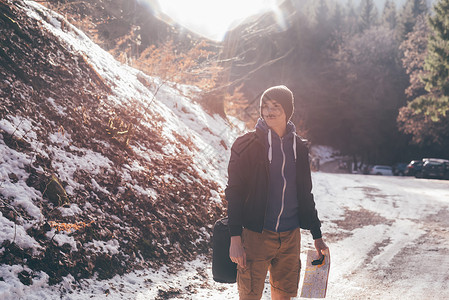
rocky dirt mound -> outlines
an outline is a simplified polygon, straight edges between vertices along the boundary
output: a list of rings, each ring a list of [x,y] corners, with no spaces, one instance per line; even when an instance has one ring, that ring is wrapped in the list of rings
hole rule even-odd
[[[0,219],[14,223],[14,235],[0,242],[1,264],[28,266],[29,270],[17,274],[23,284],[31,284],[36,273],[42,270],[48,274],[50,285],[59,282],[70,273],[76,280],[90,277],[97,273],[100,279],[127,272],[136,268],[151,267],[188,260],[200,253],[208,253],[211,224],[223,214],[222,204],[211,196],[211,191],[221,192],[216,183],[206,180],[192,166],[192,157],[180,147],[176,156],[164,153],[168,143],[161,135],[165,120],[163,116],[136,102],[131,105],[120,105],[108,99],[113,89],[89,63],[83,53],[76,53],[61,43],[36,20],[28,17],[22,8],[24,1],[0,1],[0,120],[6,121],[0,127],[0,144],[9,156],[19,158],[20,165],[4,169],[0,174]],[[13,186],[35,191],[37,198],[19,201],[18,195],[11,195],[5,192]],[[37,242],[38,247],[28,248],[18,241],[20,228],[24,228],[27,235]],[[192,148],[190,139],[183,137],[184,146]],[[10,163],[4,154],[2,164]],[[95,165],[91,170],[82,166]]]

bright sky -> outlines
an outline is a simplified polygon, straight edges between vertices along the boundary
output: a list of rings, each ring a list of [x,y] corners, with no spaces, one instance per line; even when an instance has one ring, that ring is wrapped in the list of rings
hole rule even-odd
[[[222,40],[227,30],[232,23],[258,13],[276,8],[276,0],[158,0],[161,11],[169,16],[175,21],[193,31],[214,40]]]

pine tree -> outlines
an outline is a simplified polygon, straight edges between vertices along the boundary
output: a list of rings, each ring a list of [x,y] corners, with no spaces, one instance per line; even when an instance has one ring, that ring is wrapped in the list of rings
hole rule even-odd
[[[399,21],[398,28],[398,35],[401,40],[405,40],[408,33],[412,31],[416,23],[417,17],[422,14],[427,14],[428,10],[426,0],[408,0],[404,5]]]
[[[348,0],[345,7],[346,14],[345,23],[347,28],[346,31],[350,34],[352,34],[356,32],[357,30],[357,17],[352,0]]]
[[[327,5],[326,0],[319,0],[315,12],[315,21],[319,24],[323,24],[327,23],[328,19],[329,9]]]
[[[427,17],[421,14],[418,19],[413,31],[408,34],[406,40],[401,43],[400,48],[402,55],[402,61],[404,70],[409,76],[409,87],[405,90],[405,94],[412,99],[423,95],[427,93],[425,90],[425,85],[422,79],[425,76],[424,65],[427,54],[429,35],[429,27]]]
[[[362,32],[370,28],[374,25],[376,24],[377,18],[377,10],[374,3],[374,0],[362,0],[361,5],[359,24],[360,31]]]
[[[415,17],[416,17],[422,14],[423,13],[427,13],[428,11],[426,0],[413,0],[412,12]]]
[[[449,146],[449,101],[449,20],[449,0],[440,0],[435,7],[435,13],[426,23],[422,14],[418,19],[413,31],[407,35],[407,39],[402,43],[401,48],[404,52],[403,61],[405,69],[410,76],[410,85],[406,91],[407,95],[417,97],[399,111],[397,122],[398,128],[403,132],[411,136],[413,142],[422,148],[438,153],[443,157],[447,155]]]
[[[330,23],[334,24],[334,27],[336,31],[340,31],[342,27],[344,22],[343,17],[344,19],[343,14],[341,6],[338,2],[337,4],[336,2],[332,17],[332,22]]]
[[[428,45],[428,52],[424,67],[427,73],[423,79],[425,84],[425,88],[428,94],[417,98],[411,104],[412,109],[418,112],[423,112],[430,117],[434,121],[438,121],[441,117],[446,116],[447,111],[449,111],[449,0],[441,0],[434,6],[435,14],[429,20],[431,32]]]
[[[383,25],[390,29],[395,29],[397,24],[397,16],[396,7],[395,3],[389,0],[386,0],[385,4],[384,5],[382,16],[382,21]]]
[[[326,0],[321,0],[314,2],[315,8],[314,6],[315,16],[315,25],[311,28],[314,34],[314,38],[315,42],[319,49],[325,48],[328,44],[330,38],[334,29],[333,24],[331,24],[331,20],[329,8]]]

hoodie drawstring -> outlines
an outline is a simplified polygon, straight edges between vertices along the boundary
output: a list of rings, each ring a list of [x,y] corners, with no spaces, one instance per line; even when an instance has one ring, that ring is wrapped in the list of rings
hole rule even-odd
[[[272,140],[271,129],[269,129],[268,132],[268,140],[269,148],[268,155],[268,159],[271,165],[272,159]],[[296,141],[296,136],[297,136],[295,132],[293,134],[293,145],[294,159],[296,163],[297,158]]]
[[[268,159],[271,165],[272,159],[272,142],[271,129],[269,129],[268,132],[268,140],[269,148],[268,155]]]
[[[296,134],[294,131],[293,136],[293,148],[295,163],[297,158],[296,147]]]

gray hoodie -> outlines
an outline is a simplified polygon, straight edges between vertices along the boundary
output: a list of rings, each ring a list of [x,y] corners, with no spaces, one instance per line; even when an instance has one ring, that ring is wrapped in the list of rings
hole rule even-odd
[[[277,232],[282,232],[292,230],[300,227],[298,213],[299,206],[297,201],[296,178],[296,141],[295,136],[296,129],[294,125],[290,120],[287,124],[287,131],[284,137],[280,137],[272,130],[268,126],[264,120],[260,118],[257,123],[256,128],[266,133],[266,138],[267,154],[269,162],[269,177],[268,200],[264,223],[264,229]]]

